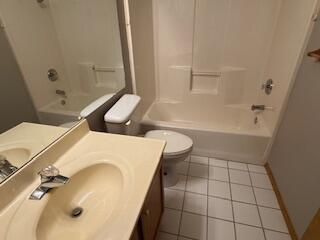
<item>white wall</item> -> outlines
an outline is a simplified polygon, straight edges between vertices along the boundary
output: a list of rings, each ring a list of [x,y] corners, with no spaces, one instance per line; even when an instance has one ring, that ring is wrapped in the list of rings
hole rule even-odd
[[[153,2],[149,0],[129,0],[130,19],[134,62],[134,66],[136,83],[137,93],[141,98],[141,103],[139,107],[139,114],[141,118],[142,116],[154,101],[156,96],[155,77],[155,64],[154,47],[153,24]]]
[[[265,81],[270,78],[274,80],[275,87],[274,88],[271,95],[267,95],[262,91],[259,92],[259,102],[276,109],[273,111],[265,111],[263,114],[264,119],[270,131],[273,132],[277,125],[279,117],[285,103],[286,98],[296,74],[297,66],[299,65],[310,29],[313,24],[312,15],[317,11],[315,11],[317,0],[283,0],[283,1],[277,26],[272,45],[269,59],[262,81]]]
[[[155,17],[157,64],[158,72],[157,77],[158,99],[178,101],[187,100],[197,101],[205,96],[213,102],[220,101],[226,103],[251,104],[256,102],[261,80],[268,57],[269,51],[281,4],[281,0],[259,0],[255,1],[247,0],[203,0],[199,1],[191,0],[153,0],[156,6]],[[240,96],[236,102],[223,101],[225,80],[222,75],[216,78],[190,77],[190,69],[196,72],[201,71],[211,71],[219,73],[239,71],[238,76],[232,80],[241,82]]]
[[[25,84],[22,76],[9,44],[8,40],[4,31],[0,27],[0,96],[0,110],[1,114],[0,129],[0,133],[1,133],[23,122],[39,122],[37,115],[30,96]]]
[[[320,207],[320,192],[319,190],[320,176],[319,172],[320,166],[319,138],[320,134],[320,115],[319,108],[320,96],[319,92],[320,86],[320,63],[311,58],[306,56],[307,52],[318,49],[320,45],[320,19],[316,25],[299,71],[288,103],[288,107],[286,111],[270,155],[268,159],[271,168],[285,204],[296,231],[300,239],[313,217]]]
[[[47,12],[47,9],[40,7],[36,1],[4,0],[0,0],[0,15],[5,25],[5,30],[8,35],[9,41],[17,60],[36,108],[42,107],[56,98],[55,93],[56,88],[68,89],[65,79],[63,61],[56,36],[51,17]],[[59,72],[60,80],[54,83],[50,82],[47,77],[47,71],[51,68],[55,68]]]

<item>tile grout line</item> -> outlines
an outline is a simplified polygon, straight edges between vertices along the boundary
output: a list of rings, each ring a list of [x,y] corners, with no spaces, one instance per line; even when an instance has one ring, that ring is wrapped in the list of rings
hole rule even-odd
[[[207,185],[207,212],[206,221],[207,225],[206,232],[206,240],[209,240],[209,235],[208,237],[209,233],[209,169],[210,171],[209,164],[209,157],[207,158],[208,162],[208,167],[207,172],[208,176]]]
[[[256,204],[257,204],[257,208],[260,221],[264,237],[265,240],[266,240],[266,236],[264,228],[262,221],[262,217],[261,216],[259,207],[256,196],[253,186],[252,187],[252,189]],[[249,177],[251,184],[252,185],[252,180],[250,172],[249,173]]]
[[[215,217],[208,216],[201,214],[193,212],[188,211],[184,211],[182,212],[188,213],[192,215],[196,215],[198,216],[207,217],[213,219],[219,220],[231,223],[238,224],[250,227],[258,228],[263,230],[264,229],[270,231],[288,235],[288,232],[281,231],[273,229],[267,228],[263,228],[262,226],[258,226],[245,223],[241,222],[233,221],[226,219]],[[160,232],[165,232],[172,235],[178,235],[173,233],[172,233],[161,230]],[[168,208],[169,209],[181,212],[181,211],[176,209]],[[184,235],[179,235],[182,236]],[[186,237],[189,238],[191,237]]]
[[[158,231],[160,232],[175,236],[176,238],[177,236],[177,239],[181,236],[181,237],[192,240],[199,240],[197,239],[196,239],[184,236],[171,233],[170,232],[162,231]]]
[[[234,182],[230,182],[217,179],[201,177],[199,176],[195,176],[189,175],[191,177],[196,178],[207,179],[213,181],[223,182],[226,183],[230,183],[238,185],[252,187],[265,190],[273,191],[273,189],[269,188],[265,188],[256,186],[243,184]],[[187,175],[182,174],[178,174],[180,175],[187,176]],[[235,169],[230,169],[233,170]],[[244,170],[243,172],[245,172]]]
[[[234,160],[230,160],[216,157],[205,156],[201,156],[196,154],[192,154],[191,152],[190,156],[199,157],[205,157],[210,159],[221,160],[227,162],[241,163],[244,164],[248,165],[261,166],[263,167],[264,166],[260,164],[248,163],[243,162]]]
[[[178,231],[178,237],[179,239],[181,229],[182,221],[183,214],[184,210],[184,206],[186,194],[186,191],[188,179],[189,176],[188,175],[187,176],[184,189],[183,198],[181,211],[179,224]],[[187,175],[188,173],[189,173],[191,158],[191,156],[189,156],[189,158],[187,170]]]
[[[284,234],[288,234],[289,233],[262,227],[262,219],[259,207],[263,207],[269,209],[280,210],[277,208],[267,206],[259,205],[258,206],[256,194],[254,188],[272,191],[274,190],[266,188],[260,187],[256,187],[252,185],[252,174],[265,175],[265,173],[253,171],[249,170],[248,164],[243,163],[248,170],[239,169],[227,167],[225,167],[210,165],[209,158],[210,157],[206,157],[209,164],[195,163],[197,162],[191,162],[191,155],[188,161],[183,161],[187,163],[187,175],[179,173],[180,176],[184,176],[186,178],[184,186],[184,190],[179,189],[169,188],[167,189],[183,192],[183,198],[182,205],[179,222],[178,230],[178,234],[174,234],[163,231],[158,232],[164,232],[178,237],[180,236],[189,239],[193,240],[194,238],[188,236],[180,235],[181,231],[182,221],[182,216],[184,212],[187,213],[206,217],[206,223],[207,227],[206,232],[206,240],[210,239],[208,235],[209,231],[209,219],[218,219],[224,221],[233,223],[234,226],[235,240],[237,240],[236,223],[243,225],[257,228],[262,230],[264,235],[264,239],[266,240],[266,235],[265,230],[267,230]],[[234,212],[233,202],[237,202],[250,205],[256,206],[258,211],[261,226],[256,226],[243,223],[239,222],[236,222]],[[209,217],[209,198],[211,197],[225,200],[231,202],[233,221],[221,218],[213,217]],[[186,194],[191,193],[199,195],[205,196],[207,200],[207,215],[197,213],[189,211],[184,211],[185,202]],[[232,195],[231,184],[246,186],[251,188],[254,194],[255,204],[234,200]],[[214,196],[209,195],[209,182],[214,181],[221,182],[229,184],[229,188],[230,194],[231,199],[226,198],[212,195]],[[192,177],[197,178],[206,179],[207,187],[207,194],[189,191],[187,189],[187,183]],[[235,183],[231,182],[230,171],[232,170],[240,171],[244,172],[248,172],[249,177],[251,186],[243,184]],[[225,169],[227,170],[229,182],[216,179],[214,179],[214,174],[212,180],[209,176],[210,171],[210,167]],[[199,166],[205,166],[208,168],[207,171],[208,177],[202,177],[189,175],[191,166],[191,164]],[[169,208],[177,211],[178,209],[173,208]],[[259,164],[255,166],[260,166]]]
[[[235,219],[236,221],[235,217],[233,205],[233,201],[231,186],[231,181],[229,169],[228,167],[228,173],[229,183],[229,187],[231,200],[231,204],[232,212],[233,220],[234,232],[235,240],[237,240],[237,235],[236,228]]]
[[[208,166],[220,168],[229,169],[236,170],[244,172],[250,172],[258,174],[267,175],[267,173],[265,172],[261,172],[249,170],[248,165],[249,164],[246,164],[247,166],[247,170],[231,167],[230,168],[227,164],[227,167],[220,166],[216,165],[212,165],[209,163],[210,164],[205,164],[197,162],[192,162],[190,161],[191,164],[201,165],[204,166]],[[258,166],[265,167],[261,165],[256,165],[254,166]],[[232,161],[227,161],[230,162],[234,162]],[[242,163],[244,164],[246,163]],[[254,165],[253,163],[252,165]]]
[[[259,205],[255,198],[256,203],[251,203],[243,201],[237,200],[231,198],[227,198],[215,195],[210,195],[208,194],[209,197],[217,198],[219,199],[231,201],[239,203],[241,203],[256,206],[265,208],[270,209],[277,210],[281,210],[280,208],[272,207],[264,205]],[[199,195],[203,196],[207,196],[207,195],[202,193],[190,191],[191,190],[186,190],[167,188],[170,190],[174,191],[185,192]],[[221,181],[218,182],[228,183],[230,189],[232,184],[241,186],[250,187],[254,189],[255,187],[247,185],[232,183]],[[175,210],[179,210],[181,209],[170,208]],[[208,184],[209,186],[209,181],[213,181],[209,179]],[[268,189],[262,189],[265,190],[270,190]],[[257,189],[261,189],[263,188],[259,188]],[[201,178],[204,179],[206,178]],[[215,179],[214,181],[216,181]],[[271,189],[270,191],[272,191]],[[254,193],[254,190],[253,191]]]

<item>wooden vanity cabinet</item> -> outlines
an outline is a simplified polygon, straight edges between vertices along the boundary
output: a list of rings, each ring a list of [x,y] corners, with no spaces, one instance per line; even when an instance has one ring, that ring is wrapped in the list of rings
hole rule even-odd
[[[162,164],[160,163],[152,181],[149,191],[147,195],[136,226],[133,232],[130,240],[152,240],[156,239],[156,237],[160,223],[164,208],[163,182],[162,181]]]

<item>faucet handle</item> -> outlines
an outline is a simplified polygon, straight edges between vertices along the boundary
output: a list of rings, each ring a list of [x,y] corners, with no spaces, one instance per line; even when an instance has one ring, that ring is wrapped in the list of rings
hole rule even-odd
[[[48,165],[47,167],[41,170],[38,174],[42,177],[54,177],[59,175],[59,170],[55,167],[52,165]]]

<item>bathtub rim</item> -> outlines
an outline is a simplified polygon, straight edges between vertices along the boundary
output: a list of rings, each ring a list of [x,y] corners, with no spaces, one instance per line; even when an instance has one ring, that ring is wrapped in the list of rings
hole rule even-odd
[[[242,135],[264,137],[271,138],[272,134],[270,132],[266,127],[264,122],[259,123],[264,127],[262,129],[256,130],[240,130],[234,129],[220,128],[211,128],[207,126],[201,126],[195,122],[189,122],[191,123],[183,122],[175,122],[171,121],[155,120],[150,118],[149,115],[150,111],[155,104],[154,102],[148,109],[143,116],[141,120],[141,124],[160,126],[167,127],[173,127],[179,129],[188,129],[201,131],[205,131],[223,133]]]

